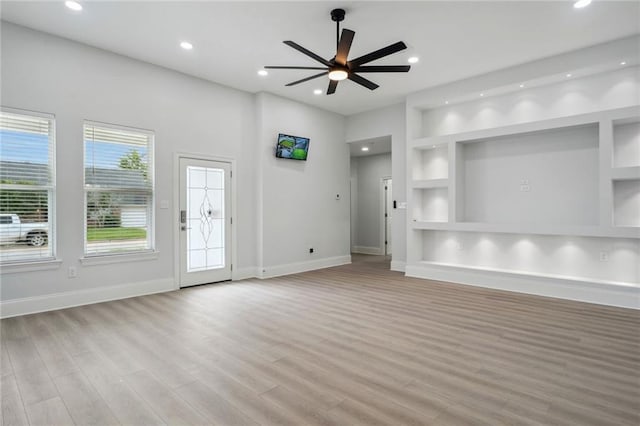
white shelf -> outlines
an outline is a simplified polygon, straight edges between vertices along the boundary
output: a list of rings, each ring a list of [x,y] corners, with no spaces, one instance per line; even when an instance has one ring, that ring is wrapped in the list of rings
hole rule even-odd
[[[416,149],[429,149],[435,146],[446,144],[450,141],[464,142],[467,143],[511,135],[520,135],[530,133],[598,123],[602,120],[624,120],[634,117],[640,116],[640,107],[632,106],[604,111],[570,116],[493,128],[477,130],[447,135],[418,138],[412,140],[410,146]]]
[[[462,222],[454,223],[430,221],[413,221],[412,228],[416,230],[435,230],[459,232],[500,233],[531,235],[553,235],[618,238],[640,238],[640,229],[636,227],[610,227],[588,226],[559,225],[537,224],[495,224]]]
[[[612,169],[611,173],[611,177],[613,181],[627,180],[636,180],[636,179],[640,180],[640,166],[632,166],[630,167],[617,167]]]
[[[448,178],[441,178],[439,179],[413,180],[411,184],[414,189],[419,189],[440,188],[446,188],[448,185]]]
[[[520,275],[557,280],[581,282],[588,281],[589,283],[607,286],[615,286],[624,287],[632,289],[640,289],[640,284],[636,283],[623,282],[603,280],[597,280],[590,278],[577,277],[562,275],[538,273],[526,271],[496,268],[455,264],[429,261],[422,261],[417,262],[417,266],[432,267],[441,267],[462,269],[478,271],[492,272],[504,274]]]

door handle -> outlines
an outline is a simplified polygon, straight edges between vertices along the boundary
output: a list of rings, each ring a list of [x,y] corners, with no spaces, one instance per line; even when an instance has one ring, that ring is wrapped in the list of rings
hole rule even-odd
[[[185,230],[191,229],[191,227],[187,227],[184,225],[182,225],[181,228],[182,231],[187,231]]]

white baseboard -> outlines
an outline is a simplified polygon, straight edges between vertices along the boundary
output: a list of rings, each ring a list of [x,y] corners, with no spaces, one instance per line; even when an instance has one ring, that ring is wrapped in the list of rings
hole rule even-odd
[[[405,272],[406,262],[402,261],[393,261],[392,259],[390,266],[390,270],[395,271],[401,272]]]
[[[104,287],[59,293],[4,301],[0,301],[0,318],[5,318],[48,311],[108,301],[133,297],[176,290],[174,280],[170,278]]]
[[[343,265],[351,263],[351,255],[317,259],[309,261],[266,267],[259,270],[258,277],[262,279],[304,272],[331,267]]]
[[[232,281],[235,281],[247,279],[254,278],[258,277],[258,269],[255,267],[245,267],[247,268],[242,268],[234,269],[233,273],[232,274]]]
[[[353,253],[372,255],[382,255],[384,254],[383,250],[379,247],[356,246],[355,246],[354,246],[352,250]]]
[[[616,284],[570,278],[532,275],[515,272],[485,270],[469,267],[449,265],[420,264],[408,264],[405,269],[406,276],[509,291],[577,301],[612,306],[635,309],[640,309],[640,286],[622,283]]]

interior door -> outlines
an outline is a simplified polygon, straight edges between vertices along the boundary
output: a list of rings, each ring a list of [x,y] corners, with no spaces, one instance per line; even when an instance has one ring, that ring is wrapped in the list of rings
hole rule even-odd
[[[179,163],[180,173],[179,184],[180,212],[179,216],[180,238],[180,287],[184,287],[227,280],[231,279],[231,193],[231,163],[189,158],[180,158]]]
[[[384,179],[385,192],[384,190],[385,198],[384,204],[385,206],[385,255],[392,255],[392,214],[393,210],[392,183],[392,179]]]

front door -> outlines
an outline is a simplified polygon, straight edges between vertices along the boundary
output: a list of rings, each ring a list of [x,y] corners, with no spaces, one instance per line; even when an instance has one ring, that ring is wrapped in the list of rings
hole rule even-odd
[[[227,280],[231,280],[231,187],[231,163],[189,158],[180,158],[179,163],[180,173],[179,184],[180,212],[179,216],[180,238],[180,287],[184,287]]]

